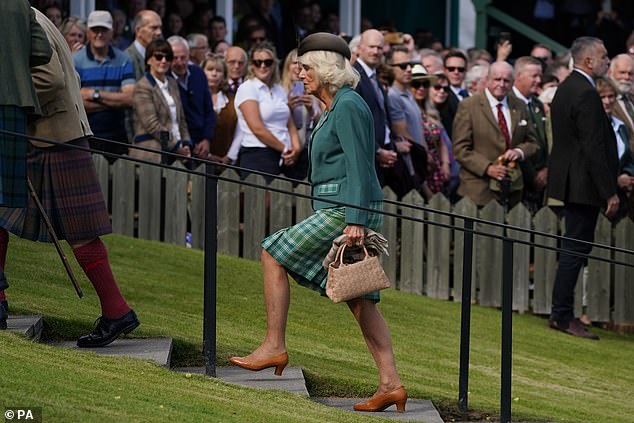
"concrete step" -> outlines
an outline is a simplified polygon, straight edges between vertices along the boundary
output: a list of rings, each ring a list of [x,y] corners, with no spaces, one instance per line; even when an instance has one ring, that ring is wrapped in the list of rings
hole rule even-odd
[[[43,320],[41,316],[23,315],[13,315],[9,314],[7,321],[7,330],[17,332],[22,334],[27,338],[35,341],[39,341],[41,336],[43,325]]]
[[[304,396],[309,396],[306,385],[302,369],[298,367],[288,367],[284,369],[282,376],[278,376],[274,375],[274,369],[270,368],[255,372],[236,367],[217,367],[217,377],[225,382],[261,389],[274,389],[281,390]],[[194,367],[192,368],[176,368],[175,370],[180,372],[205,375],[205,369],[202,367]]]
[[[353,410],[353,405],[366,399],[342,398],[313,398],[313,400],[321,404],[347,411],[375,416],[376,417],[387,418],[399,421],[410,421],[430,423],[443,423],[443,420],[431,401],[427,400],[413,399],[408,399],[405,412],[401,413],[396,412],[396,407],[392,406],[382,412],[358,412]]]
[[[94,352],[99,355],[112,356],[122,356],[154,361],[160,365],[169,368],[172,349],[172,338],[121,338],[104,347],[94,348],[78,348],[75,341],[70,341],[50,344],[52,345],[82,351],[89,351]]]

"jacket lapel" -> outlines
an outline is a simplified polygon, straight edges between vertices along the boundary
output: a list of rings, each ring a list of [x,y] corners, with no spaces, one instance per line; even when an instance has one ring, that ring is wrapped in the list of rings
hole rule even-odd
[[[500,130],[496,119],[494,116],[492,111],[488,100],[485,94],[483,93],[481,94],[480,95],[480,104],[483,112],[486,117],[494,127],[500,134],[501,136],[501,130]]]

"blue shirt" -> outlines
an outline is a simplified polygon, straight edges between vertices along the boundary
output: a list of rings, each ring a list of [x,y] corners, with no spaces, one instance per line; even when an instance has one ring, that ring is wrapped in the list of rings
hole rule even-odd
[[[102,60],[98,60],[91,51],[90,44],[73,54],[74,65],[81,79],[81,87],[91,88],[109,92],[121,92],[122,86],[133,85],[135,81],[133,66],[130,58],[126,53],[110,45],[107,57]],[[99,112],[88,113],[89,123],[95,135],[99,137],[121,140],[127,139],[124,122],[125,116],[123,108],[113,108]]]
[[[189,64],[185,82],[181,81],[172,71],[172,75],[177,81],[179,86],[181,102],[183,107],[191,139],[195,144],[203,139],[212,140],[215,128],[216,118],[206,76],[203,70],[197,65],[193,64]]]

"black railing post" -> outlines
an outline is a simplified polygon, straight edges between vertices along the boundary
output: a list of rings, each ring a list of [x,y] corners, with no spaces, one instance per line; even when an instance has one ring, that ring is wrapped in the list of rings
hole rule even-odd
[[[462,300],[461,311],[461,329],[460,352],[459,396],[459,409],[463,412],[468,411],[468,387],[469,365],[470,339],[470,322],[472,281],[473,243],[473,234],[474,224],[473,220],[468,218],[464,220],[465,233],[464,231],[463,260]]]
[[[206,175],[205,184],[205,231],[204,254],[204,310],[203,333],[203,351],[205,367],[205,373],[207,376],[216,377],[216,367],[215,363],[216,355],[216,288],[217,284],[216,277],[217,230],[217,179],[213,177],[214,171],[214,164],[205,164]]]
[[[501,423],[511,422],[511,399],[512,353],[512,318],[513,296],[513,251],[514,243],[512,239],[505,237],[503,241],[503,258],[502,281],[502,342],[501,365]]]

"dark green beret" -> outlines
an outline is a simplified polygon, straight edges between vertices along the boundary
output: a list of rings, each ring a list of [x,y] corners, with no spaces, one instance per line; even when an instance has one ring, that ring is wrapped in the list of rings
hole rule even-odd
[[[324,32],[317,33],[314,33],[308,36],[301,41],[297,51],[298,57],[310,51],[316,51],[320,50],[325,51],[332,51],[340,54],[348,59],[351,59],[351,53],[348,44],[340,37],[336,35]]]

